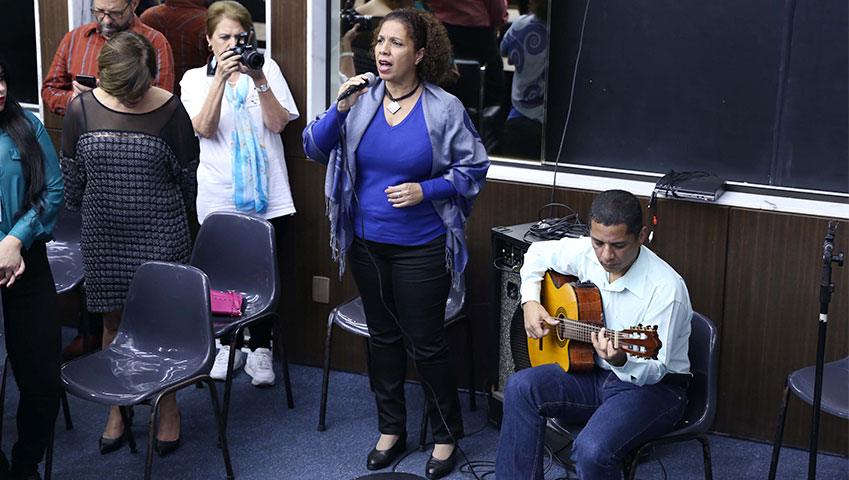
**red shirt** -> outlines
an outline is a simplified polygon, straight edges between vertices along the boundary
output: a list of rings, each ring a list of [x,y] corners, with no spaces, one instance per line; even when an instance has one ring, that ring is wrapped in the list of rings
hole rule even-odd
[[[167,0],[164,4],[147,9],[140,17],[143,23],[162,33],[167,39],[173,51],[174,57],[174,68],[176,81],[175,92],[179,96],[179,82],[185,72],[189,69],[205,65],[210,52],[206,38],[206,23],[207,10],[205,6],[206,0]]]
[[[68,104],[73,99],[72,81],[76,75],[81,74],[98,77],[99,70],[97,58],[107,39],[98,33],[96,21],[81,26],[65,34],[56,51],[50,68],[44,80],[41,92],[44,103],[51,112],[63,115]],[[135,17],[129,29],[145,36],[152,44],[157,53],[158,76],[153,84],[172,92],[175,81],[174,74],[174,61],[171,49],[164,35],[141,22],[139,18]]]
[[[448,25],[468,27],[481,27],[498,28],[507,21],[507,0],[429,0],[428,5],[439,20]]]

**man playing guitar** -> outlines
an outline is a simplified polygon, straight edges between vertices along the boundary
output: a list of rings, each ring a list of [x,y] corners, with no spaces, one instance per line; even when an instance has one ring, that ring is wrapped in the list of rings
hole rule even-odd
[[[621,479],[622,463],[625,456],[640,445],[671,431],[682,418],[686,404],[686,392],[690,377],[688,351],[692,309],[684,280],[670,266],[642,244],[646,235],[640,203],[634,195],[619,189],[600,193],[592,203],[590,237],[533,243],[524,257],[521,291],[525,328],[529,338],[541,338],[558,324],[540,303],[540,286],[545,272],[550,269],[596,285],[601,293],[605,327],[590,336],[596,355],[594,368],[588,372],[566,372],[557,364],[544,365],[515,372],[508,380],[504,390],[503,419],[496,463],[496,475],[499,480],[524,479],[543,479],[543,441],[547,417],[556,417],[570,424],[586,424],[574,441],[571,455],[581,479]],[[618,338],[607,338],[605,329],[620,330],[636,324],[655,326],[662,346],[656,359],[632,357],[619,348]]]

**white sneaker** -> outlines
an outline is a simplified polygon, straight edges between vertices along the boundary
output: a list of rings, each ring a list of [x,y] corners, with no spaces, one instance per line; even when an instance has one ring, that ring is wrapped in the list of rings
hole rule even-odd
[[[215,359],[214,364],[211,370],[210,375],[213,380],[220,381],[224,381],[226,378],[227,368],[230,352],[230,347],[226,345],[222,345],[219,349]],[[243,367],[245,363],[245,355],[241,350],[237,350],[235,356],[233,368],[234,372]]]
[[[252,385],[257,386],[270,386],[274,384],[275,376],[272,366],[272,354],[269,348],[258,348],[254,351],[247,353],[247,360],[245,366],[245,372],[252,377]]]

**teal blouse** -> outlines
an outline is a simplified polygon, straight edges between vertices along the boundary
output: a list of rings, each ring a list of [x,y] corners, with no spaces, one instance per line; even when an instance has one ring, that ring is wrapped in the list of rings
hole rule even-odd
[[[33,208],[25,212],[19,218],[15,218],[23,203],[26,187],[21,162],[21,157],[14,143],[4,130],[0,129],[0,240],[9,234],[21,240],[24,249],[28,249],[35,240],[50,240],[60,208],[63,203],[63,184],[61,168],[53,145],[41,121],[29,111],[24,113],[31,123],[42,152],[44,163],[44,180],[45,186],[42,196],[43,210],[39,216]]]

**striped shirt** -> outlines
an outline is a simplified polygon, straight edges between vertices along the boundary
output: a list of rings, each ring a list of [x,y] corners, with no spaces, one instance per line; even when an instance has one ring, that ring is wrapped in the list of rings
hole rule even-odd
[[[98,77],[99,70],[97,58],[107,39],[98,33],[96,21],[81,26],[65,34],[56,51],[49,71],[43,82],[41,93],[44,103],[51,112],[63,115],[68,104],[73,98],[72,82],[76,75],[80,74]],[[135,17],[129,29],[143,35],[150,41],[157,53],[158,76],[154,84],[169,91],[173,91],[175,81],[174,74],[174,60],[170,46],[164,35],[142,23],[139,18]]]
[[[207,0],[166,0],[164,4],[152,7],[144,11],[140,18],[143,23],[162,33],[167,39],[173,51],[175,76],[177,81],[174,94],[180,95],[179,82],[187,70],[205,65],[210,52],[207,47],[208,43],[206,39],[206,23],[207,10],[205,6]]]

